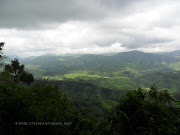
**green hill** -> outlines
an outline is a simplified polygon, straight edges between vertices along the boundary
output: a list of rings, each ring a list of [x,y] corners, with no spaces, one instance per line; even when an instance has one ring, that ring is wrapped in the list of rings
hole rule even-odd
[[[38,79],[61,80],[69,80],[85,82],[91,83],[98,86],[110,89],[128,89],[137,88],[138,86],[147,87],[147,83],[151,80],[146,78],[148,75],[150,79],[151,76],[158,76],[158,73],[164,74],[180,70],[179,64],[180,60],[176,55],[169,55],[170,53],[159,54],[151,53],[145,53],[138,51],[133,51],[129,52],[125,52],[112,55],[108,56],[102,55],[95,55],[89,54],[76,56],[59,56],[47,55],[36,57],[27,58],[20,61],[25,64],[27,69],[34,74],[35,78]],[[171,78],[172,81],[174,81],[173,86],[165,87],[166,88],[179,89],[179,85],[175,85],[177,81],[175,81]],[[162,78],[158,77],[154,77],[153,81],[149,85],[153,82],[158,84]],[[162,86],[166,86],[166,81],[161,81]],[[177,54],[177,52],[172,52],[172,54]],[[175,76],[179,76],[175,72]],[[135,80],[143,80],[139,82]]]

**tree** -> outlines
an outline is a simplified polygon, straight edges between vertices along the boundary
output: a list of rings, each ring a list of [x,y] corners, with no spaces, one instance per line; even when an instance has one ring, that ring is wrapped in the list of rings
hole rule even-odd
[[[166,89],[164,92],[162,92],[157,90],[157,87],[153,86],[150,90],[148,95],[141,90],[143,89],[139,88],[138,90],[130,91],[127,94],[120,98],[116,105],[99,125],[97,131],[101,134],[107,134],[112,135],[110,134],[117,135],[115,134],[128,135],[176,135],[179,129],[178,128],[180,116],[180,110],[179,106],[173,103],[173,99],[169,96],[169,94]]]
[[[27,84],[30,85],[30,83],[34,81],[33,75],[27,71],[24,71],[24,65],[20,65],[19,61],[17,61],[19,60],[15,58],[15,59],[11,61],[11,65],[9,64],[5,65],[5,71],[3,72],[8,73],[13,77],[13,78],[16,83],[22,82]]]
[[[57,86],[46,83],[37,84],[30,87],[24,87],[13,82],[5,82],[0,84],[0,135],[16,135],[37,135],[41,134],[64,135],[70,135],[73,130],[76,126],[75,119],[77,116],[76,109],[71,103],[67,96],[60,91],[59,91]],[[42,125],[37,123],[44,123]]]
[[[3,51],[2,53],[3,47],[5,43],[4,42],[0,42],[0,66],[1,68],[4,64],[4,59],[7,58],[3,53]]]
[[[4,42],[0,42],[0,50],[1,52],[3,47],[5,43]],[[2,57],[2,53],[1,55],[2,52],[0,53],[0,57]]]

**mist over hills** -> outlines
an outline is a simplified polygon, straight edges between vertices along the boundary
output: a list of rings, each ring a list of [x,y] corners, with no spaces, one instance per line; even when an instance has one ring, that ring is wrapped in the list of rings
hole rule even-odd
[[[8,55],[8,59],[9,57],[12,61],[15,57],[16,58],[20,60],[23,59],[23,58],[17,55]]]
[[[24,58],[17,55],[7,55],[11,58],[17,58],[26,60],[26,59],[28,60],[30,58],[34,58],[44,56],[59,56],[63,57],[74,56],[82,56],[91,55],[110,56],[114,56],[118,55],[121,56],[132,55],[136,55],[136,56],[145,54],[149,55],[147,54],[155,54],[160,55],[158,54],[169,56],[180,56],[180,50],[178,50],[170,52],[153,53],[147,53],[136,50],[134,50],[132,51],[126,52],[114,53],[98,54],[69,54],[71,53],[67,54],[62,54],[58,55],[54,54],[47,54],[39,56],[32,56],[26,57]]]
[[[176,50],[176,51],[165,53],[166,55],[175,56],[180,56],[180,50]]]

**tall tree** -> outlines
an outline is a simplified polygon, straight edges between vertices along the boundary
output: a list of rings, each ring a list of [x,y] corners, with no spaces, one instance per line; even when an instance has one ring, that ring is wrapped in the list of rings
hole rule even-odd
[[[26,83],[26,84],[30,85],[30,83],[34,81],[33,75],[27,71],[24,70],[24,65],[20,65],[19,61],[17,61],[19,60],[15,58],[15,59],[11,61],[11,64],[5,65],[5,72],[9,73],[13,78],[15,82],[19,83],[20,82]]]
[[[0,67],[2,67],[4,63],[4,60],[6,57],[2,51],[3,49],[3,47],[5,43],[4,42],[0,42]]]

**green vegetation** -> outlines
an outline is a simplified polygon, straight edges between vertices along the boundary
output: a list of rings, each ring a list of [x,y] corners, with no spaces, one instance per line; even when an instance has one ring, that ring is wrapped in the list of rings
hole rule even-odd
[[[39,134],[46,133],[50,133],[54,134],[59,133],[57,132],[64,133],[63,132],[67,134],[69,132],[69,127],[66,125],[60,126],[55,126],[51,125],[47,126],[43,126],[33,125],[31,122],[67,122],[72,122],[75,114],[75,110],[66,96],[65,96],[58,91],[56,87],[46,84],[36,85],[31,88],[25,88],[16,84],[12,82],[7,82],[5,83],[0,83],[0,92],[1,96],[0,101],[0,109],[1,111],[0,116],[1,130],[3,134],[30,134],[35,133]],[[24,125],[29,124],[26,126]],[[24,124],[22,123],[25,122]]]
[[[41,134],[66,135],[178,135],[180,131],[180,100],[179,84],[180,78],[180,72],[172,70],[170,66],[173,63],[178,63],[174,57],[177,57],[177,51],[175,56],[171,54],[161,56],[156,54],[146,54],[135,51],[133,52],[118,54],[115,56],[102,56],[86,55],[78,57],[73,57],[43,56],[36,58],[29,59],[29,64],[26,69],[35,72],[37,77],[49,80],[36,80],[33,82],[34,78],[32,74],[25,70],[24,65],[21,65],[17,59],[11,61],[11,63],[4,66],[3,70],[0,74],[0,134],[5,135],[11,134],[26,135],[37,135]],[[0,43],[0,50],[1,65],[5,65],[2,50],[4,43]],[[159,88],[159,91],[155,85],[149,89],[148,86],[156,83]],[[143,88],[138,88],[141,84]],[[172,93],[174,97],[170,95]],[[169,90],[163,88],[171,89]]]
[[[170,67],[175,70],[179,71],[180,69],[180,62],[176,62],[178,63],[174,63],[170,64]]]
[[[134,89],[138,87],[148,88],[154,84],[158,85],[158,87],[162,88],[166,88],[174,90],[179,90],[179,81],[175,78],[178,78],[178,74],[173,74],[177,77],[167,78],[173,82],[169,87],[164,87],[168,83],[158,76],[158,74],[162,74],[162,76],[166,76],[166,74],[170,74],[174,71],[179,71],[179,52],[161,54],[145,53],[137,51],[131,51],[133,52],[120,53],[112,56],[94,55],[70,56],[46,56],[48,55],[43,56],[35,57],[31,59],[28,58],[20,61],[26,65],[28,70],[33,73],[35,78],[38,79],[61,80],[65,80],[85,82],[91,83],[97,86],[110,89],[116,89],[123,90]],[[147,78],[152,76],[156,76],[158,77],[153,77],[152,81]],[[160,81],[162,83],[155,83]]]
[[[180,122],[179,120],[180,114],[180,108],[175,107],[172,103],[173,103],[173,99],[172,99],[167,91],[162,92],[164,93],[158,91],[156,87],[152,87],[149,92],[148,94],[143,92],[140,88],[136,90],[129,92],[125,95],[121,97],[117,104],[105,117],[99,124],[96,131],[98,134],[102,135],[106,134],[111,135],[146,135],[169,135],[178,134],[179,132],[178,126]]]
[[[90,83],[84,82],[65,81],[49,81],[53,84],[58,85],[59,89],[68,96],[73,104],[78,108],[82,108],[82,107],[87,109],[91,112],[91,116],[94,117],[99,118],[103,116],[103,112],[109,109],[110,109],[110,107],[114,106],[116,102],[121,96],[127,92],[126,90],[115,90],[99,87],[94,85]]]
[[[91,75],[84,73],[71,73],[63,75],[67,78],[72,78],[81,77],[85,76],[83,77],[97,78],[95,77],[99,78],[101,76],[97,75]]]
[[[24,71],[24,65],[20,65],[19,61],[17,60],[19,59],[15,59],[11,61],[11,65],[9,64],[5,65],[5,69],[3,73],[1,74],[5,74],[11,76],[11,78],[13,78],[16,83],[21,82],[25,83],[29,85],[30,85],[30,83],[34,81],[33,75],[30,73],[26,71]]]
[[[52,80],[57,80],[55,81],[59,80],[63,80],[64,79],[59,76],[43,76],[43,79]]]
[[[95,124],[95,122],[89,114],[83,109],[81,105],[77,100],[73,104],[80,106],[73,107],[68,98],[63,93],[63,91],[59,91],[57,85],[51,85],[47,83],[42,83],[34,85],[30,88],[26,88],[22,86],[18,85],[11,81],[7,81],[0,84],[0,92],[1,96],[0,101],[0,107],[1,111],[0,116],[1,130],[1,134],[18,134],[22,135],[31,134],[63,134],[67,135],[72,134],[115,134],[119,134],[123,135],[130,134],[135,134],[142,135],[140,134],[156,135],[160,134],[171,135],[178,134],[178,128],[180,112],[178,105],[174,104],[172,99],[166,91],[162,93],[158,92],[156,88],[151,88],[149,92],[149,96],[140,89],[133,91],[129,92],[120,98],[117,103],[115,102],[113,103],[109,100],[100,100],[103,105],[109,109],[109,111],[104,118],[98,121],[98,124]],[[87,102],[81,102],[86,104],[97,111],[99,107],[98,101],[86,103]],[[46,122],[51,122],[50,125],[43,126],[37,124]],[[114,104],[114,106],[111,110],[109,103]],[[61,125],[52,125],[56,123],[55,122]],[[110,95],[107,92],[106,96]],[[92,98],[95,95],[91,95]]]

